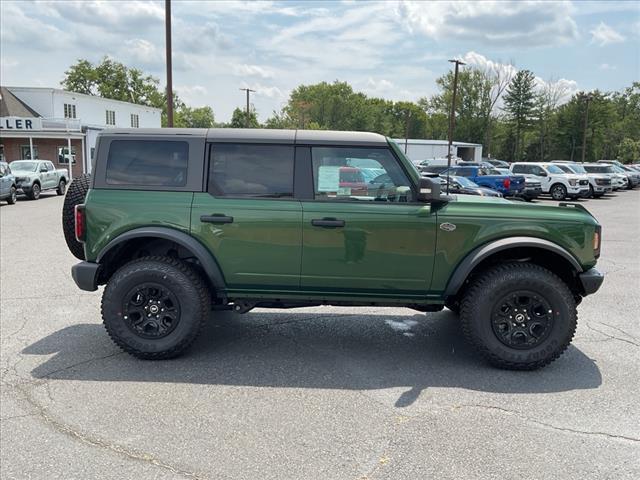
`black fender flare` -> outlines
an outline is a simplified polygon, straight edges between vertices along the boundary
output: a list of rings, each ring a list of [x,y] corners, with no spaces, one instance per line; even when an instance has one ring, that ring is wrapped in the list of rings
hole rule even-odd
[[[147,237],[165,239],[176,243],[189,250],[197,258],[216,291],[216,295],[224,297],[224,293],[226,289],[226,284],[221,270],[215,258],[202,243],[192,236],[186,233],[175,229],[164,227],[140,227],[128,231],[111,240],[99,253],[96,259],[96,263],[101,263],[106,254],[123,243],[133,239]]]
[[[479,263],[495,253],[513,248],[528,247],[543,249],[559,255],[570,263],[577,273],[583,272],[583,268],[578,261],[571,253],[561,246],[548,240],[532,237],[519,236],[495,240],[474,249],[459,263],[449,281],[445,290],[444,297],[455,296],[464,283],[468,276]]]

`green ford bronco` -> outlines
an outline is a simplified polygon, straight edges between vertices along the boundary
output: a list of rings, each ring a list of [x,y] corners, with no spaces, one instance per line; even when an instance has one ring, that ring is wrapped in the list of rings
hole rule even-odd
[[[570,204],[534,205],[497,198],[443,194],[437,182],[421,176],[394,142],[377,134],[355,132],[219,129],[116,129],[103,132],[98,140],[92,175],[78,178],[69,188],[63,211],[63,227],[70,250],[83,261],[72,268],[72,276],[80,289],[94,291],[103,284],[102,317],[108,334],[124,351],[144,359],[162,359],[179,355],[192,343],[212,310],[231,309],[242,314],[254,308],[286,308],[318,305],[367,306],[401,306],[429,313],[447,307],[459,315],[463,335],[486,360],[499,367],[525,370],[544,366],[562,355],[575,333],[579,301],[599,288],[604,276],[594,268],[600,252],[600,224],[583,206]]]

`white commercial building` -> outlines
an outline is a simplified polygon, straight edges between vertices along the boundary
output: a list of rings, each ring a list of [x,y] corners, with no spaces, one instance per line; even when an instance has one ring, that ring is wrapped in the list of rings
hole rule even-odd
[[[70,158],[73,166],[73,176],[90,171],[97,134],[102,130],[108,128],[157,128],[161,126],[161,109],[51,88],[27,87],[0,87],[0,159],[4,161],[33,158],[47,159],[62,167],[68,167]]]
[[[412,162],[416,164],[425,161],[441,160],[446,158],[448,154],[448,141],[444,140],[412,139],[394,139],[399,146]],[[458,157],[465,161],[473,161],[478,162],[482,161],[482,145],[478,144],[462,142],[452,142],[452,157]]]

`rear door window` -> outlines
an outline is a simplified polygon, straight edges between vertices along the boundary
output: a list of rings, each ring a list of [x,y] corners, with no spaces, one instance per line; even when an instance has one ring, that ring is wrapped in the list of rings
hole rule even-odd
[[[266,145],[222,143],[212,145],[210,156],[209,181],[209,192],[218,196],[252,197],[271,198],[293,198],[294,170],[294,147],[290,145]]]
[[[110,145],[106,170],[106,183],[112,185],[131,185],[180,187],[186,185],[189,153],[189,146],[187,142],[177,141],[149,140],[113,140]]]

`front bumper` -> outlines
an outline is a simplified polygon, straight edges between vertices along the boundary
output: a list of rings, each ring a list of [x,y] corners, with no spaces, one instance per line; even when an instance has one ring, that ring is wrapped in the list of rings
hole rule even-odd
[[[87,291],[93,291],[97,290],[97,278],[100,265],[96,263],[83,261],[73,266],[71,270],[72,277],[77,286],[82,290]]]
[[[599,289],[602,284],[604,280],[604,274],[600,272],[594,268],[588,270],[579,274],[578,276],[579,282],[582,286],[582,290],[585,296],[595,293]]]

